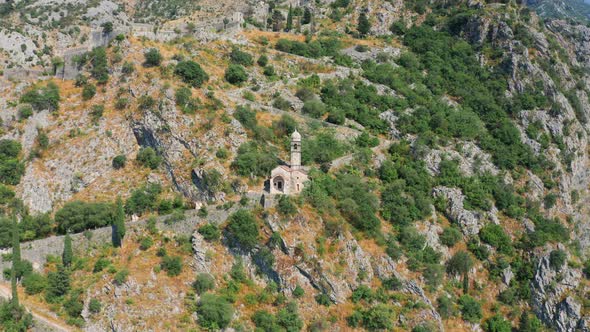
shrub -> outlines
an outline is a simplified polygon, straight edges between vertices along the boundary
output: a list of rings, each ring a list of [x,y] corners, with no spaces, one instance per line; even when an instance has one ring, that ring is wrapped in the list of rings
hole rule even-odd
[[[168,276],[172,277],[177,276],[182,272],[183,266],[182,260],[180,257],[174,256],[164,256],[161,263],[161,268],[166,271]]]
[[[126,156],[124,155],[118,155],[114,157],[112,161],[112,167],[115,169],[120,169],[125,167],[126,161]]]
[[[268,57],[266,55],[262,55],[258,58],[257,63],[260,67],[266,67],[266,66],[268,63]]]
[[[447,272],[452,275],[463,275],[469,272],[473,264],[473,261],[471,257],[467,252],[463,251],[459,251],[449,259],[447,263]]]
[[[237,48],[233,48],[230,54],[230,61],[235,64],[246,66],[250,66],[253,64],[253,60],[251,55],[250,54],[240,50]]]
[[[156,209],[158,201],[157,200],[158,195],[161,193],[162,189],[159,184],[147,184],[133,191],[130,196],[127,200],[125,204],[125,210],[127,214],[140,214],[147,211],[153,211]]]
[[[482,319],[483,315],[480,303],[470,296],[468,295],[464,295],[460,297],[459,302],[462,318],[467,321],[473,323],[477,323]]]
[[[148,167],[152,169],[157,169],[161,163],[162,162],[162,158],[158,155],[154,149],[150,147],[144,147],[146,148],[141,148],[137,155],[136,160],[143,166]]]
[[[206,241],[216,241],[220,239],[221,233],[217,225],[209,223],[202,226],[198,229],[199,234],[201,234]]]
[[[316,302],[320,305],[328,307],[329,306],[333,303],[332,302],[330,298],[327,294],[323,293],[320,293],[315,296],[315,298]]]
[[[293,214],[297,213],[297,206],[293,203],[291,198],[290,197],[285,195],[281,195],[278,203],[277,210],[278,210],[280,214],[287,216],[293,215]]]
[[[55,221],[57,225],[57,233],[64,234],[68,232],[75,233],[81,232],[88,229],[93,229],[109,225],[112,219],[113,206],[111,204],[103,203],[88,203],[79,201],[67,202],[55,215]]]
[[[22,120],[27,119],[31,116],[33,115],[33,110],[31,106],[29,105],[24,105],[19,108],[19,119]]]
[[[149,67],[155,67],[160,65],[162,61],[162,56],[158,48],[151,48],[146,52],[144,53],[145,63],[144,61],[144,66]]]
[[[26,294],[31,295],[39,294],[44,291],[47,286],[47,279],[42,275],[38,273],[31,273],[23,279],[22,283],[25,289]]]
[[[97,273],[103,271],[104,269],[105,268],[111,264],[111,263],[108,259],[101,257],[96,262],[93,269],[93,273]]]
[[[203,70],[199,64],[190,60],[182,61],[177,64],[175,70],[175,74],[179,76],[185,83],[189,84],[194,87],[201,87],[204,82],[208,81],[209,77],[207,73]]]
[[[512,250],[512,246],[510,237],[506,234],[501,226],[493,223],[489,223],[481,229],[479,235],[482,241],[498,249],[499,252],[505,253],[509,254]]]
[[[271,77],[275,75],[275,70],[273,66],[269,65],[265,67],[264,66],[263,74],[268,77]]]
[[[366,310],[362,311],[362,325],[368,330],[389,330],[393,329],[394,315],[394,311],[388,306],[384,304],[378,304]]]
[[[70,287],[70,278],[69,274],[63,266],[59,264],[57,271],[53,272],[54,271],[47,273],[47,286],[45,290],[45,295],[48,302],[53,303],[63,296],[69,291]]]
[[[20,181],[21,178],[24,173],[24,164],[18,160],[22,147],[20,143],[14,140],[8,139],[0,139],[0,183],[11,185],[17,185]]]
[[[101,302],[97,299],[96,298],[92,298],[89,302],[89,304],[88,308],[91,313],[94,314],[100,313],[102,306]]]
[[[460,241],[462,237],[461,233],[457,228],[453,227],[444,227],[443,232],[440,237],[441,243],[449,247],[453,247],[456,243]]]
[[[232,319],[234,310],[230,304],[223,298],[212,294],[207,293],[202,295],[198,304],[197,311],[199,319],[199,324],[205,328],[214,329],[222,329],[228,326]]]
[[[153,246],[153,241],[151,237],[147,236],[143,238],[142,238],[140,242],[140,249],[144,251],[147,250]]]
[[[275,154],[271,151],[267,145],[258,144],[255,142],[248,142],[240,145],[236,158],[232,164],[232,168],[236,170],[237,174],[243,176],[267,176],[278,164],[278,160]]]
[[[297,285],[293,291],[292,293],[295,298],[300,298],[304,296],[305,292],[303,288],[301,286]]]
[[[326,113],[326,108],[324,104],[319,100],[315,99],[312,99],[305,102],[302,109],[302,112],[307,114],[313,117],[318,118],[322,116]]]
[[[455,310],[454,305],[451,299],[445,295],[441,296],[437,299],[437,310],[440,315],[442,319],[448,319],[455,315]]]
[[[215,280],[213,276],[207,273],[201,273],[197,275],[196,279],[193,283],[192,286],[196,293],[200,295],[215,288]]]
[[[237,211],[229,217],[229,223],[227,227],[227,231],[233,239],[232,245],[244,249],[242,250],[251,251],[258,243],[259,227],[253,215],[249,211],[241,209]]]
[[[114,283],[120,286],[124,284],[127,280],[129,273],[130,272],[126,269],[122,269],[115,274],[114,279]]]
[[[59,104],[60,98],[59,87],[55,83],[51,82],[43,87],[35,87],[29,90],[22,95],[19,102],[30,104],[34,110],[39,111],[44,110],[55,111],[59,109]]]
[[[561,269],[565,263],[567,259],[567,254],[562,250],[552,250],[549,256],[549,260],[550,266],[552,269],[557,270]]]
[[[248,75],[245,70],[243,66],[235,64],[230,64],[228,68],[227,68],[225,72],[224,77],[228,82],[235,85],[239,85],[244,82],[248,80]]]
[[[512,331],[512,327],[510,322],[506,320],[501,316],[500,315],[496,315],[491,317],[484,322],[483,327],[484,331],[489,332],[510,332]]]
[[[91,99],[95,96],[96,92],[96,86],[92,84],[86,84],[83,89],[82,92],[82,99],[86,101]]]

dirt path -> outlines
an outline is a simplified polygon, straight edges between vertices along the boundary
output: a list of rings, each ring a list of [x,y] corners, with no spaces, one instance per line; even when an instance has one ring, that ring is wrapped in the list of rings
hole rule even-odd
[[[56,321],[44,313],[34,309],[26,303],[20,303],[25,306],[27,310],[31,313],[35,321],[39,322],[44,325],[44,327],[52,328],[53,331],[62,332],[66,332],[75,331],[74,329],[67,326],[66,325]],[[10,286],[0,282],[0,298],[11,299],[11,291]]]

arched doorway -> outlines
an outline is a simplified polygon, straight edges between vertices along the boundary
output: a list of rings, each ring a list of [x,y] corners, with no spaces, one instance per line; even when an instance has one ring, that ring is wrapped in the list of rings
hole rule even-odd
[[[272,183],[273,189],[277,191],[284,192],[284,187],[285,183],[283,178],[280,176],[276,176],[278,177],[273,178]]]

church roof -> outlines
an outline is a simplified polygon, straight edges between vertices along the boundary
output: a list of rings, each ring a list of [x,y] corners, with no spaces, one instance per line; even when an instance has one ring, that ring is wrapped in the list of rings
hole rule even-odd
[[[296,130],[292,133],[291,138],[293,140],[301,140],[301,134]]]

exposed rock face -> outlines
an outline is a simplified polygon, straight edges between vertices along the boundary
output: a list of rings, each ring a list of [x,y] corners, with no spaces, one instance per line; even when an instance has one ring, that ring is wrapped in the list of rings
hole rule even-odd
[[[571,296],[571,292],[577,287],[580,281],[581,275],[580,271],[565,265],[557,270],[551,267],[549,254],[541,257],[537,266],[531,288],[532,292],[532,302],[533,308],[540,319],[560,332],[589,331],[587,323],[587,318],[583,318],[581,314],[581,305]]]
[[[492,162],[491,156],[483,151],[472,142],[463,142],[460,149],[461,153],[458,152],[454,149],[448,148],[430,150],[424,158],[427,169],[431,175],[435,175],[439,173],[440,162],[444,159],[458,161],[459,170],[466,176],[471,176],[475,174],[483,174],[488,173],[493,175],[497,175],[499,171],[495,165]]]
[[[471,211],[464,209],[463,202],[465,198],[460,189],[444,187],[436,187],[433,191],[434,196],[444,198],[447,202],[447,213],[451,219],[459,225],[462,231],[466,236],[477,235],[485,223],[485,219],[491,217],[491,212],[481,212]]]

